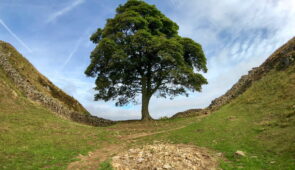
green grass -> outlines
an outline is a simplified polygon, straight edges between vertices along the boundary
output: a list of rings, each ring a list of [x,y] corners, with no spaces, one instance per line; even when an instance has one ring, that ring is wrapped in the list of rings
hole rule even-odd
[[[85,154],[100,147],[103,142],[113,142],[113,140],[105,129],[106,128],[99,128],[83,125],[59,118],[40,106],[29,101],[14,87],[12,82],[10,82],[0,69],[0,169],[39,169],[43,168],[54,169],[65,169],[68,164],[73,161],[80,154]]]
[[[174,143],[185,143],[205,147],[217,152],[222,152],[225,157],[221,162],[220,166],[224,169],[235,169],[239,168],[244,169],[294,169],[295,147],[295,110],[294,106],[295,96],[293,89],[295,88],[295,78],[294,65],[285,71],[273,71],[259,81],[253,84],[249,90],[229,104],[209,116],[202,119],[195,118],[167,120],[155,122],[160,128],[164,127],[167,128],[178,125],[191,124],[182,129],[147,137],[143,141],[139,140],[137,144],[145,144],[154,140],[168,141]],[[0,169],[38,169],[42,168],[57,169],[63,169],[80,154],[85,154],[89,151],[99,148],[104,141],[111,142],[115,142],[113,138],[108,135],[105,128],[96,128],[82,125],[58,118],[48,111],[34,104],[30,103],[19,95],[16,99],[11,99],[14,103],[9,102],[12,91],[6,90],[1,90],[0,100],[8,102],[0,102],[0,133]],[[144,129],[135,129],[139,127],[143,128],[147,131],[146,127],[137,122],[128,124],[119,124],[106,129],[110,130],[114,128],[125,129],[127,134],[138,131],[142,131]],[[100,169],[111,169],[110,161],[105,161],[100,164]],[[241,150],[245,152],[247,156],[243,158],[235,156],[236,150]],[[2,88],[10,86],[9,81],[5,83],[0,84]],[[12,86],[10,89],[14,90]]]
[[[64,169],[68,163],[74,161],[76,156],[80,154],[85,154],[89,151],[99,148],[101,143],[105,141],[111,142],[111,140],[108,136],[107,132],[102,128],[98,128],[82,125],[58,118],[46,110],[31,105],[26,107],[23,111],[7,113],[0,112],[0,122],[1,126],[0,143],[0,169],[36,169],[41,168],[60,169]]]
[[[191,124],[183,129],[168,132],[147,137],[142,140],[138,140],[136,144],[145,144],[154,140],[168,141],[174,143],[185,143],[205,147],[217,152],[222,152],[225,156],[220,165],[223,169],[247,169],[251,170],[262,169],[278,170],[295,169],[295,71],[294,65],[283,71],[272,71],[260,80],[256,82],[243,94],[219,110],[202,119],[196,118],[185,118],[157,121],[145,124],[136,121],[123,123],[106,128],[97,128],[79,124],[66,120],[57,117],[47,110],[37,104],[28,101],[0,69],[0,169],[65,169],[69,163],[75,161],[77,156],[99,148],[105,143],[117,142],[110,133],[120,132],[120,135],[129,135],[133,133],[152,132]],[[109,161],[100,163],[100,169],[112,169]],[[247,157],[237,157],[234,153],[238,150],[244,151]]]
[[[89,114],[87,110],[75,99],[67,94],[57,87],[37,70],[30,62],[17,51],[14,47],[7,43],[0,41],[0,52],[7,55],[8,56],[8,60],[13,67],[18,71],[20,75],[32,84],[36,89],[44,94],[45,94],[54,98],[65,105],[65,106],[78,112],[82,114]],[[11,54],[10,56],[8,55],[6,54]]]
[[[153,138],[163,138],[174,143],[187,143],[210,148],[224,154],[226,159],[221,162],[221,167],[225,169],[235,169],[239,168],[244,169],[295,169],[295,86],[295,71],[294,65],[283,71],[273,71],[259,81],[255,82],[245,93],[227,105],[200,121],[196,122],[185,128],[162,135],[157,135]],[[246,152],[247,156],[243,158],[237,157],[234,153],[238,150]]]
[[[108,161],[105,161],[101,163],[100,162],[100,166],[98,170],[113,170],[112,166],[110,162],[110,160],[106,160]]]

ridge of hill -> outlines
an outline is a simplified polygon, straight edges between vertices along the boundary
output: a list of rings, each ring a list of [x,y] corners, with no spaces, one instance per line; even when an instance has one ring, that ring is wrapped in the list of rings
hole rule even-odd
[[[295,37],[294,37],[278,49],[262,64],[258,67],[254,67],[253,69],[249,71],[247,75],[242,76],[225,94],[213,100],[207,108],[203,109],[192,109],[182,112],[177,113],[171,117],[174,118],[183,117],[187,117],[194,116],[204,114],[208,114],[219,109],[223,106],[229,103],[236,98],[245,92],[249,88],[250,88],[253,83],[259,80],[263,77],[269,72],[274,69],[280,70],[286,68],[295,62]]]
[[[0,41],[0,69],[6,78],[1,79],[1,81],[10,80],[15,88],[21,92],[20,96],[21,95],[25,96],[28,99],[43,106],[59,116],[66,119],[72,120],[76,122],[82,123],[94,126],[106,126],[114,123],[112,121],[108,120],[91,115],[77,100],[67,94],[57,87],[49,80],[39,72],[35,68],[32,64],[19,53],[13,46],[6,42]],[[7,95],[6,100],[11,97]],[[1,100],[5,100],[3,97]]]

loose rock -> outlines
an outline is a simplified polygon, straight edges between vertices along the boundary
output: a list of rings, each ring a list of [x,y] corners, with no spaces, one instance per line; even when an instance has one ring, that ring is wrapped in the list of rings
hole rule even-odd
[[[240,156],[245,157],[246,155],[243,151],[239,151],[239,150],[234,153],[238,156]]]
[[[148,169],[146,170],[155,169],[173,169],[180,170],[184,169],[201,170],[212,170],[217,169],[217,163],[216,159],[209,154],[204,149],[198,148],[194,146],[187,145],[159,144],[152,145],[146,145],[140,148],[136,148],[130,149],[113,157],[112,160],[112,166],[116,169],[120,170],[133,169]]]

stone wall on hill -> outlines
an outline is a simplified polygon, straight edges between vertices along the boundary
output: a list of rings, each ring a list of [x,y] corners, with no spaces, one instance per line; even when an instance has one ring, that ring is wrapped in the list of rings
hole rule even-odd
[[[52,97],[49,96],[37,90],[37,88],[32,85],[29,80],[28,80],[19,73],[10,63],[8,58],[14,56],[11,56],[11,53],[4,53],[6,54],[0,52],[0,66],[4,71],[6,74],[14,83],[24,94],[27,97],[33,101],[38,103],[50,110],[57,115],[63,118],[72,120],[76,122],[85,124],[93,126],[107,126],[112,124],[115,122],[87,114],[80,113],[76,111],[70,109],[65,106],[60,102]]]
[[[254,82],[260,79],[271,70],[274,69],[282,70],[290,65],[295,63],[295,37],[288,41],[288,42],[278,49],[262,64],[258,67],[256,67],[249,71],[248,74],[241,77],[236,84],[233,85],[231,89],[230,89],[223,95],[213,100],[209,106],[207,108],[203,109],[199,109],[197,110],[193,109],[183,112],[177,113],[171,118],[182,117],[186,117],[199,115],[204,114],[208,114],[212,112],[213,111],[217,110],[224,105],[228,103],[246,91],[252,84]]]

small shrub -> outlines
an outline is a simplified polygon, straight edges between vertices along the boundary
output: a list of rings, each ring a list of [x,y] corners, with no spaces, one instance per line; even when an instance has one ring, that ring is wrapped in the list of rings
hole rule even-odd
[[[105,161],[101,163],[100,162],[100,166],[99,170],[113,170],[112,166],[110,162],[110,160],[106,160],[108,161]]]
[[[160,116],[159,120],[169,120],[169,117],[165,116],[161,117]]]

